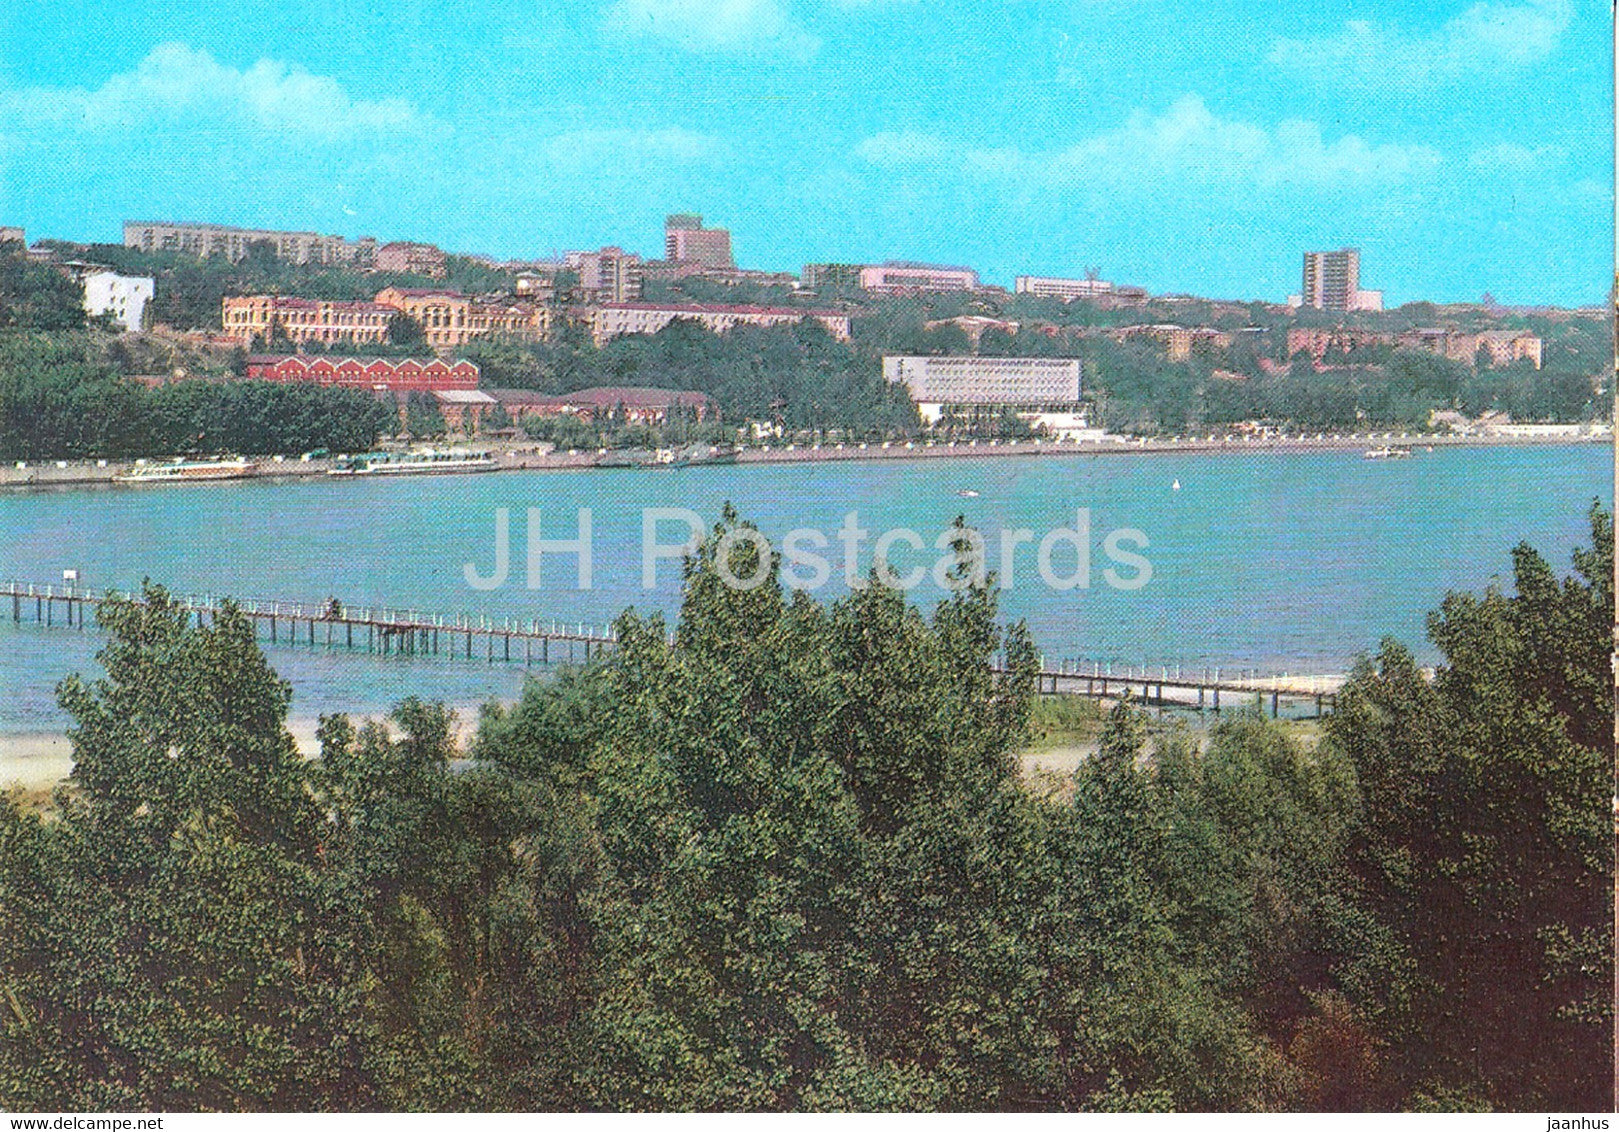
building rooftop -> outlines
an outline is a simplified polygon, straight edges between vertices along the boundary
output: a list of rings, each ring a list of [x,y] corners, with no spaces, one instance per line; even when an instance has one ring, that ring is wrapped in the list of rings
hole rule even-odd
[[[437,365],[456,366],[471,366],[476,369],[476,364],[464,359],[449,361],[435,357],[405,358],[386,358],[374,356],[306,354],[256,354],[247,356],[248,365],[273,365],[291,361],[307,364],[325,362],[335,365],[355,363],[365,366],[381,363],[395,367],[409,363],[419,366]]]
[[[601,309],[688,312],[695,314],[750,314],[783,315],[805,317],[843,317],[842,312],[824,309],[750,305],[650,303],[646,302],[600,303]]]
[[[346,311],[377,313],[395,313],[394,308],[367,300],[315,299],[273,294],[271,295],[238,295],[226,296],[227,301],[234,299],[267,299],[278,306],[292,309],[313,310],[325,307]]]

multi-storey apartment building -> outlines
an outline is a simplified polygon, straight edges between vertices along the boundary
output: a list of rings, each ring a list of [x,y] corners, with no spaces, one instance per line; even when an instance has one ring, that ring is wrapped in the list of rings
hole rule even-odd
[[[1539,337],[1522,331],[1503,330],[1468,333],[1446,328],[1422,328],[1399,334],[1395,340],[1400,347],[1422,350],[1443,356],[1452,360],[1472,364],[1477,362],[1481,351],[1487,355],[1490,365],[1505,365],[1520,360],[1529,360],[1535,369],[1541,369],[1543,342]]]
[[[861,268],[860,287],[875,293],[888,293],[910,291],[971,291],[979,288],[978,274],[970,268],[939,266],[908,262],[893,261]]]
[[[222,303],[223,333],[245,347],[252,345],[255,337],[266,344],[280,337],[299,345],[315,342],[327,345],[343,342],[380,343],[386,339],[390,320],[398,313],[397,308],[373,302],[341,300],[315,300],[276,295],[227,296]]]
[[[443,279],[447,274],[445,253],[435,245],[409,242],[391,242],[376,249],[375,266],[379,271],[420,275],[428,278]]]
[[[1230,347],[1232,340],[1230,333],[1211,327],[1189,327],[1176,324],[1148,324],[1121,327],[1111,332],[1112,336],[1121,341],[1134,337],[1148,337],[1162,344],[1166,349],[1168,361],[1183,361],[1189,359],[1194,348],[1199,346],[1220,349]]]
[[[615,303],[631,302],[639,299],[642,293],[643,267],[641,257],[616,246],[606,246],[597,251],[569,251],[564,258],[564,266],[578,274],[580,289],[596,301]]]
[[[316,264],[367,267],[374,263],[377,247],[375,238],[367,237],[351,242],[341,236],[304,232],[249,229],[210,224],[126,221],[123,226],[125,246],[146,251],[170,251],[206,258],[218,255],[235,262],[245,259],[255,246],[268,246],[279,259],[296,264]]]
[[[926,420],[936,420],[944,406],[965,407],[1015,406],[1030,408],[1072,408],[1080,399],[1080,364],[1079,359],[890,355],[883,358],[883,373],[887,382],[904,384]]]
[[[1091,278],[1079,279],[1022,275],[1015,277],[1015,293],[1057,298],[1066,301],[1091,298],[1112,294],[1115,288],[1112,282]]]
[[[1296,327],[1288,329],[1288,354],[1308,353],[1318,362],[1330,351],[1350,356],[1370,348],[1392,346],[1402,349],[1419,350],[1469,364],[1477,363],[1481,350],[1487,356],[1489,365],[1504,365],[1521,360],[1529,360],[1536,370],[1541,368],[1543,343],[1539,337],[1523,331],[1511,330],[1464,332],[1451,328],[1420,328],[1397,334],[1352,328],[1317,328]]]
[[[507,303],[486,303],[471,298],[457,291],[446,289],[389,287],[376,294],[376,303],[407,315],[422,326],[427,343],[437,350],[454,349],[474,339],[494,334],[530,339],[544,338],[549,326],[549,312],[546,307],[529,302]]]
[[[1391,344],[1394,340],[1393,335],[1369,330],[1344,327],[1329,328],[1317,327],[1290,327],[1287,332],[1287,352],[1289,357],[1301,353],[1306,353],[1319,362],[1329,351],[1347,356],[1370,349]]]
[[[1345,248],[1337,251],[1304,253],[1301,290],[1297,304],[1327,310],[1350,311],[1382,309],[1382,292],[1361,290],[1359,286],[1360,276],[1360,254],[1357,248]]]
[[[620,303],[599,305],[584,312],[594,341],[599,345],[623,334],[654,334],[676,319],[689,319],[700,323],[716,333],[723,333],[741,325],[771,326],[795,323],[807,317],[819,322],[836,338],[847,341],[850,336],[849,316],[834,311],[781,307],[700,304],[676,306],[641,303]]]
[[[697,214],[670,214],[665,220],[665,257],[671,261],[690,261],[706,268],[729,269],[735,267],[729,230],[721,228],[704,228],[702,216]]]

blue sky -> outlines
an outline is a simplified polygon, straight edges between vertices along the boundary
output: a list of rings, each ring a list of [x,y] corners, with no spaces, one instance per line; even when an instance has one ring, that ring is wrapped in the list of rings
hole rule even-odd
[[[1391,303],[1418,299],[1587,304],[1606,296],[1613,274],[1611,23],[1604,0],[1510,0],[1288,4],[1205,0],[600,0],[353,3],[348,0],[238,0],[228,7],[185,0],[8,0],[0,6],[0,219],[38,236],[117,241],[122,219],[182,219],[428,240],[453,250],[522,258],[611,243],[658,255],[665,212],[692,210],[730,229],[743,265],[796,270],[804,261],[903,258],[967,264],[1007,286],[1015,273],[1078,274],[1086,266],[1153,290],[1278,300],[1295,289],[1303,249],[1360,246],[1364,287],[1385,289]]]

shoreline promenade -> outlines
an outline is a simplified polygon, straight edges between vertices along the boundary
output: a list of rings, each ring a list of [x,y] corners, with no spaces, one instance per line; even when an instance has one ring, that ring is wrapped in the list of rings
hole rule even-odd
[[[1557,447],[1592,444],[1613,445],[1612,429],[1602,425],[1602,430],[1572,435],[1466,435],[1384,431],[1277,436],[1207,435],[1170,437],[1115,437],[1077,442],[1038,440],[907,441],[836,443],[778,443],[754,445],[740,450],[735,465],[874,460],[975,459],[1002,457],[1050,457],[1185,453],[1275,453],[1358,452],[1373,448]],[[136,467],[135,460],[11,461],[0,467],[0,489],[20,490],[113,485],[113,477]],[[593,468],[600,457],[598,450],[536,451],[532,445],[479,445],[496,453],[500,471],[576,470]],[[337,483],[340,477],[325,477],[334,461],[261,457],[251,480],[329,479]],[[139,491],[163,485],[142,485]]]

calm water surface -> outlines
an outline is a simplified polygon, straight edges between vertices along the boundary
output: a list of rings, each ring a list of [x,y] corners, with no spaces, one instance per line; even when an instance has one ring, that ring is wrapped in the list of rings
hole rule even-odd
[[[1019,549],[1004,613],[1027,619],[1046,654],[1115,662],[1336,673],[1390,634],[1433,661],[1422,620],[1450,588],[1476,589],[1510,574],[1510,548],[1527,539],[1563,571],[1587,534],[1585,511],[1594,498],[1612,506],[1612,450],[1595,444],[1563,447],[1444,449],[1400,461],[1365,461],[1358,452],[1137,455],[825,463],[649,471],[540,472],[339,482],[253,483],[77,490],[0,496],[0,577],[46,584],[73,567],[90,586],[133,588],[146,576],[179,591],[412,607],[424,610],[606,623],[627,606],[676,611],[679,565],[665,562],[653,591],[641,588],[642,509],[684,506],[713,521],[727,500],[777,542],[790,528],[813,527],[833,538],[848,511],[871,533],[860,568],[867,569],[876,532],[905,526],[932,538],[960,513],[986,534],[993,551],[1003,526],[1043,532],[1075,523],[1076,509],[1089,508],[1093,530],[1093,585],[1056,594],[1039,582],[1032,544]],[[294,712],[375,711],[412,692],[464,703],[518,691],[522,666],[329,654],[282,647],[271,659],[295,685]],[[55,731],[64,725],[51,689],[70,671],[94,672],[95,636],[14,626],[0,622],[0,732]],[[572,537],[579,508],[593,512],[594,588],[576,591],[574,558],[548,554],[537,591],[524,587],[524,515],[541,508],[544,537]],[[1143,532],[1153,577],[1145,587],[1127,593],[1103,584],[1101,537],[1123,526]],[[492,567],[496,508],[512,514],[512,572],[504,587],[481,593],[463,581],[463,563]],[[899,550],[895,569],[932,564],[938,554]],[[822,596],[842,593],[841,550],[832,542],[834,577]],[[912,596],[930,606],[941,595],[928,584]],[[680,526],[663,527],[665,540],[678,541]]]

